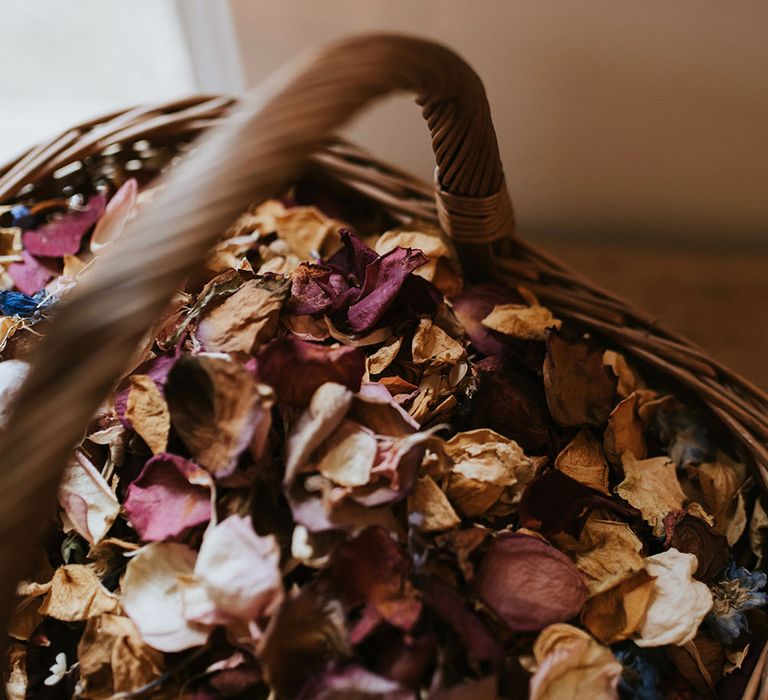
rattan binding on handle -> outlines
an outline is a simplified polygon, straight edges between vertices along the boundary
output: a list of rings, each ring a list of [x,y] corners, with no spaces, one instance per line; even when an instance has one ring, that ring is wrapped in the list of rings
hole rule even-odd
[[[479,78],[456,54],[434,43],[392,35],[368,35],[337,43],[286,69],[240,103],[240,108],[213,130],[164,178],[162,191],[129,226],[120,241],[58,308],[50,330],[33,356],[33,370],[19,397],[17,408],[0,443],[0,552],[2,625],[6,623],[14,589],[36,537],[53,511],[57,486],[62,470],[91,416],[123,372],[136,345],[183,279],[199,264],[216,238],[248,204],[275,194],[293,178],[320,142],[372,101],[399,90],[415,93],[431,132],[440,193],[445,193],[444,203],[438,205],[446,230],[460,232],[462,250],[467,250],[468,222],[489,223],[491,231],[477,230],[481,243],[464,254],[469,270],[476,274],[491,274],[490,241],[511,232],[511,213],[487,101]],[[38,177],[49,159],[63,163],[85,152],[90,144],[66,136],[52,147],[54,158],[42,148],[4,173],[4,187],[16,187],[31,168]],[[129,112],[115,118],[129,130],[132,116]],[[98,142],[98,126],[90,140]]]

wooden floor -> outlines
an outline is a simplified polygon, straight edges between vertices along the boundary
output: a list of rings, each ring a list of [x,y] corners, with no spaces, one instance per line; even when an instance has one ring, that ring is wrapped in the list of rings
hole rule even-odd
[[[637,303],[656,315],[669,326],[702,346],[720,360],[756,383],[768,391],[768,252],[693,251],[682,249],[664,250],[627,245],[584,244],[577,246],[564,241],[547,241],[543,245],[547,250],[605,287]]]

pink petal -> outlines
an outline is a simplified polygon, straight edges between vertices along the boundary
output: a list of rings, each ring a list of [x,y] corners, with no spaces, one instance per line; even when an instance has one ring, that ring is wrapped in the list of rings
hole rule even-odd
[[[80,248],[83,238],[102,215],[105,211],[106,199],[105,195],[101,194],[91,197],[83,211],[76,211],[66,214],[57,220],[38,229],[25,232],[23,236],[23,244],[25,249],[34,255],[48,257],[59,257],[76,254]]]
[[[160,541],[179,536],[191,528],[209,521],[211,516],[210,492],[208,488],[191,483],[189,479],[202,470],[193,463],[178,456],[165,453],[156,455],[147,462],[139,476],[128,488],[124,506],[131,523],[143,541]]]
[[[26,250],[23,250],[21,254],[23,259],[23,263],[14,263],[9,266],[8,273],[18,290],[26,294],[31,295],[44,288],[50,279],[54,276],[54,272],[46,266],[42,264]]]

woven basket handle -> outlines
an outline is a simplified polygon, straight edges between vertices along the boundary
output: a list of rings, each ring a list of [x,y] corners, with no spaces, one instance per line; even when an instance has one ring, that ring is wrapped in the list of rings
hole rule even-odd
[[[322,141],[372,100],[396,91],[415,92],[430,130],[435,154],[438,208],[443,226],[457,240],[466,264],[475,274],[491,271],[490,242],[512,232],[512,215],[487,102],[480,79],[456,54],[434,43],[392,35],[365,35],[333,44],[298,65],[288,66],[243,102],[240,110],[206,136],[163,180],[163,188],[130,225],[121,239],[57,308],[55,319],[33,357],[33,372],[22,390],[12,419],[0,441],[0,573],[0,610],[7,620],[16,581],[22,575],[36,536],[53,512],[57,485],[64,466],[94,411],[120,377],[143,334],[190,272],[199,265],[216,238],[251,203],[279,193],[299,171],[305,159]]]

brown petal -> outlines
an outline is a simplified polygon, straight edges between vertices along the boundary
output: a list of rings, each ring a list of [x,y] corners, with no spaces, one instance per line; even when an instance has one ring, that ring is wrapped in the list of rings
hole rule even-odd
[[[674,528],[669,542],[670,546],[682,552],[692,553],[696,556],[698,564],[694,576],[698,579],[707,583],[714,583],[720,576],[730,560],[731,556],[726,537],[717,534],[715,530],[702,520],[687,513],[680,521],[674,524]]]
[[[196,330],[195,335],[205,350],[212,352],[239,352],[250,353],[255,351],[264,343],[273,338],[277,330],[279,312],[289,293],[290,283],[286,280],[275,278],[246,280],[236,292],[227,297],[217,305],[206,308]]]
[[[538,305],[528,306],[516,304],[502,304],[494,306],[491,312],[482,321],[482,325],[503,335],[525,340],[545,340],[547,328],[560,328],[561,321],[554,318],[549,309]]]
[[[616,493],[641,512],[644,520],[653,527],[655,536],[663,536],[663,518],[670,512],[682,509],[685,498],[676,474],[675,465],[667,457],[658,457],[645,460],[638,460],[626,452],[623,459],[625,478],[616,488]]]
[[[610,495],[608,487],[608,465],[600,445],[588,430],[582,429],[557,456],[555,462],[555,468],[583,484],[589,487]]]
[[[97,576],[87,566],[74,564],[57,568],[52,580],[50,589],[39,610],[41,614],[68,622],[85,620],[101,614],[115,612],[119,607],[118,598],[103,587]]]
[[[609,418],[604,437],[604,443],[605,453],[610,461],[615,464],[620,464],[622,455],[628,451],[637,459],[643,459],[646,455],[646,449],[643,437],[643,424],[639,417],[637,410],[639,395],[633,394],[627,398],[621,401],[612,412]]]
[[[654,579],[642,569],[613,587],[590,598],[587,602],[581,618],[582,622],[596,638],[605,644],[610,644],[627,639],[635,633],[641,623],[650,602],[654,589]]]
[[[547,401],[552,416],[557,423],[563,426],[604,425],[614,404],[616,378],[602,363],[602,351],[594,347],[588,340],[583,339],[569,343],[559,332],[555,331],[547,335],[547,351],[543,368],[543,375]]]
[[[166,400],[154,380],[149,375],[132,375],[130,379],[131,388],[128,397],[127,406],[125,415],[135,430],[148,445],[153,454],[165,452],[170,428],[170,416]]]
[[[89,619],[78,647],[78,658],[80,665],[80,677],[85,690],[84,697],[100,699],[112,697],[116,693],[129,692],[141,687],[160,676],[163,666],[163,653],[144,645],[137,630],[129,618],[108,614]]]
[[[233,473],[240,455],[250,444],[255,434],[270,418],[271,397],[268,388],[257,384],[250,373],[237,363],[214,357],[184,355],[174,366],[169,376],[166,393],[173,425],[189,450],[194,460],[215,476],[223,477]]]
[[[568,558],[549,544],[535,537],[505,533],[495,539],[484,556],[473,584],[480,599],[513,631],[535,631],[557,622],[563,622],[572,618],[580,612],[586,600],[587,592],[578,570]]]
[[[670,645],[666,647],[667,655],[677,669],[700,694],[716,696],[715,686],[722,678],[726,660],[721,643],[705,632],[699,632],[695,639],[682,646]]]
[[[423,476],[417,481],[408,497],[408,508],[409,514],[419,516],[416,525],[417,529],[427,532],[437,532],[451,529],[459,525],[461,521],[448,500],[436,483],[430,476]]]

